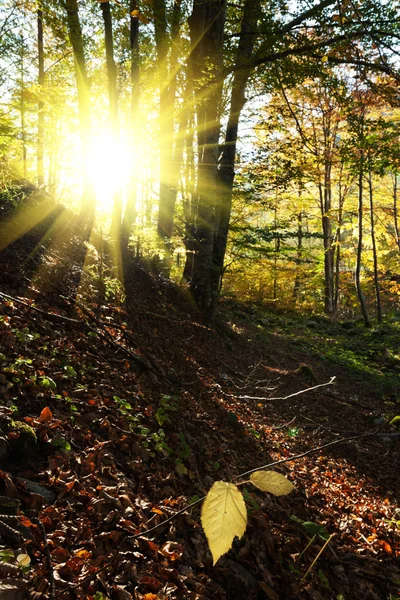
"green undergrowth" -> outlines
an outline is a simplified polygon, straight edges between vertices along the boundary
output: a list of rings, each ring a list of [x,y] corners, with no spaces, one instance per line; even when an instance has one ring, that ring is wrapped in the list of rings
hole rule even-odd
[[[276,335],[295,346],[298,350],[319,361],[328,361],[346,368],[356,377],[362,377],[369,385],[376,386],[382,389],[395,391],[400,389],[400,322],[393,319],[380,325],[376,324],[370,328],[365,328],[362,322],[333,322],[322,316],[306,317],[292,313],[286,315],[276,314],[266,310],[254,308],[250,311],[239,311],[238,317],[243,318],[246,314],[246,319],[251,321],[256,325],[260,339],[268,339],[271,334]]]

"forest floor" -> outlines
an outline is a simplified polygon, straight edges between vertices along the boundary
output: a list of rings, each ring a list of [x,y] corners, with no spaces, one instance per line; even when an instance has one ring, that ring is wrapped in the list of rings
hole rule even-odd
[[[42,242],[45,224],[3,250],[0,257],[0,512],[0,597],[5,600],[28,598],[140,600],[171,599],[205,600],[302,599],[368,600],[400,598],[399,429],[390,421],[400,414],[400,324],[396,321],[367,331],[355,323],[330,324],[325,318],[282,315],[231,301],[221,302],[214,329],[205,325],[183,289],[149,272],[138,262],[132,261],[125,275],[125,296],[111,278],[98,282],[99,257],[92,245],[82,266],[88,248],[70,228]],[[275,468],[293,481],[295,488],[288,496],[274,497],[248,485],[243,488],[248,508],[248,526],[244,537],[214,566],[200,522],[200,504],[181,510],[205,495],[215,480],[233,481],[244,472],[281,460],[287,460]],[[315,451],[326,443],[349,437],[357,438]]]

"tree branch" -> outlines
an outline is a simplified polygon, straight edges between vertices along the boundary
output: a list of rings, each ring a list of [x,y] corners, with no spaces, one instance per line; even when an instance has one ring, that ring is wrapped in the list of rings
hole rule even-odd
[[[304,389],[284,397],[260,397],[244,395],[245,396],[233,396],[236,398],[242,400],[255,400],[262,401],[260,400],[267,401],[285,400],[308,392],[314,390],[318,388],[325,387],[333,384],[333,383],[336,378],[334,375],[328,382]]]

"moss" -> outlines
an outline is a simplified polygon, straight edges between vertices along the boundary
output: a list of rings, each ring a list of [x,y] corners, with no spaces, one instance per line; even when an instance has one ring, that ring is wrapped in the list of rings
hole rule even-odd
[[[297,375],[305,378],[311,382],[315,382],[316,380],[315,374],[314,373],[310,366],[305,365],[301,365],[301,366],[293,372]]]
[[[9,440],[10,456],[16,459],[25,458],[35,451],[37,444],[37,438],[34,429],[27,424],[21,421],[14,421],[12,420],[9,426]],[[15,434],[19,434],[16,437]]]
[[[395,427],[395,428],[400,430],[400,415],[396,415],[390,422],[390,424]]]

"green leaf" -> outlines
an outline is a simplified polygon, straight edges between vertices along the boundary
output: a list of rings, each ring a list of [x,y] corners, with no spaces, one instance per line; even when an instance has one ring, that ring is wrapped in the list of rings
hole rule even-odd
[[[43,376],[39,378],[39,383],[41,386],[42,387],[46,389],[53,389],[53,390],[57,388],[57,386],[53,379],[52,378]]]
[[[11,550],[1,550],[0,553],[0,561],[3,562],[13,562],[15,558],[14,552]]]
[[[180,475],[185,475],[189,472],[188,471],[185,465],[181,462],[180,462],[176,464],[175,468],[176,472]]]
[[[314,535],[318,535],[321,539],[326,541],[329,537],[329,533],[324,526],[316,524],[316,523],[308,521],[302,523],[302,525],[306,531],[308,535],[312,536]]]
[[[269,492],[276,496],[287,495],[293,490],[294,486],[286,477],[274,471],[264,471],[260,470],[251,474],[250,481],[258,488],[263,491]]]
[[[213,557],[213,564],[215,564],[222,555],[229,551],[235,537],[241,538],[245,531],[247,524],[247,515],[245,503],[242,495],[238,488],[233,484],[221,481],[216,481],[209,491],[203,504],[201,514],[201,522],[206,535],[210,550]]]
[[[67,451],[71,450],[71,446],[70,444],[65,438],[61,437],[55,437],[51,442],[53,446],[63,448],[61,449],[69,450]]]

